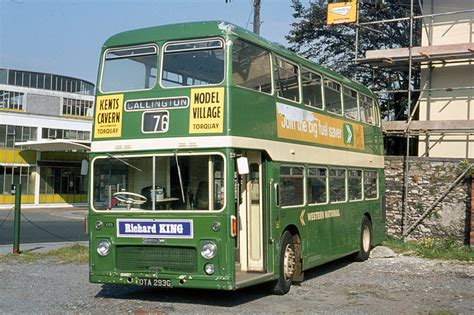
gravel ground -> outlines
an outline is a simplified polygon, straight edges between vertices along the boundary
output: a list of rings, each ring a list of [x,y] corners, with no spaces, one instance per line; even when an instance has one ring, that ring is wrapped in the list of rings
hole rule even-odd
[[[286,296],[274,296],[267,293],[262,285],[233,292],[176,289],[172,290],[150,288],[89,284],[88,279],[88,266],[84,264],[60,264],[43,261],[31,263],[0,263],[0,312],[20,314],[31,313],[99,313],[164,314],[183,314],[264,313],[268,314],[283,313],[292,313],[421,314],[445,312],[457,314],[474,314],[474,264],[431,260],[399,256],[390,258],[374,258],[362,263],[354,263],[348,259],[343,259],[306,272],[305,276],[306,280],[298,285],[294,285]]]

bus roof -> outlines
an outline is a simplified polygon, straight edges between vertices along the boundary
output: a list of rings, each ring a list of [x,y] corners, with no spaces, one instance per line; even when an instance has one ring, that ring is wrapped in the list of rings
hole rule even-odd
[[[175,40],[182,40],[218,36],[235,36],[256,44],[269,50],[281,56],[297,62],[301,65],[306,67],[315,69],[325,75],[338,81],[349,85],[360,92],[373,96],[375,95],[367,88],[363,85],[355,81],[349,79],[331,70],[313,62],[285,48],[283,45],[269,41],[258,35],[250,31],[236,25],[223,21],[202,21],[198,22],[181,23],[150,27],[122,32],[108,38],[104,44],[103,49],[120,46],[144,44],[152,42]]]

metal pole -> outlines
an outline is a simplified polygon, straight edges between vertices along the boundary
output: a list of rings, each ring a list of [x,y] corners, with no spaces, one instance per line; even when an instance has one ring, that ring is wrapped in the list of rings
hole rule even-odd
[[[19,250],[20,242],[20,233],[21,211],[21,184],[17,184],[13,186],[15,190],[15,202],[14,223],[14,232],[13,249],[13,253],[16,254],[20,254],[20,248]]]
[[[254,11],[253,32],[257,34],[260,34],[260,16],[261,0],[255,0],[253,1]]]
[[[409,53],[408,86],[407,109],[407,125],[410,120],[411,116],[411,96],[412,88],[411,84],[412,72],[412,57],[413,35],[413,23],[414,9],[413,11],[414,0],[410,0],[409,39]],[[405,230],[404,232],[406,215],[408,210],[408,179],[409,167],[410,145],[410,130],[408,129],[406,133],[406,154],[405,165],[404,188],[404,205],[402,213],[402,224],[401,228],[402,236],[405,236]]]
[[[448,92],[464,90],[474,90],[474,86],[466,86],[464,87],[455,87],[435,88],[430,88],[412,89],[411,92],[421,92],[432,91],[430,92],[437,91],[444,91]],[[373,91],[373,93],[378,93],[382,94],[391,93],[408,93],[408,90],[380,90],[376,91]]]
[[[359,28],[360,30],[359,21],[359,1],[357,1],[356,4],[356,21],[355,40],[355,59],[354,61],[357,65],[358,61],[358,57],[359,43]]]

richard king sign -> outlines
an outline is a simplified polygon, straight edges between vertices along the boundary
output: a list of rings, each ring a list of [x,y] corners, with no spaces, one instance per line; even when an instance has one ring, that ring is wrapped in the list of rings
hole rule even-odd
[[[117,237],[151,238],[193,238],[193,220],[181,220],[169,219],[165,220],[133,219],[117,219]]]

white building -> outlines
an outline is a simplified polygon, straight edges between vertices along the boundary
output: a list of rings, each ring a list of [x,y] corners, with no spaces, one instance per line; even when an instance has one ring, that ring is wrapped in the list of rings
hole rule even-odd
[[[425,129],[432,127],[435,132],[424,134],[420,132],[418,151],[420,156],[455,158],[463,159],[474,158],[474,33],[474,4],[473,0],[432,0],[423,2],[423,14],[447,14],[423,19],[424,23],[421,49],[425,49],[427,58],[431,63],[425,63],[421,71],[421,87],[426,90],[420,94],[420,113],[419,120],[424,122]]]
[[[94,84],[83,80],[52,74],[0,68],[0,204],[14,204],[14,197],[10,192],[12,183],[22,183],[22,204],[36,204],[85,203],[87,194],[86,177],[80,174],[81,161],[86,158],[86,154],[82,152],[41,152],[30,150],[25,150],[14,143],[29,141],[40,141],[44,139],[68,139],[86,143],[90,142],[91,134],[94,97]]]

